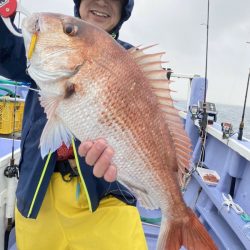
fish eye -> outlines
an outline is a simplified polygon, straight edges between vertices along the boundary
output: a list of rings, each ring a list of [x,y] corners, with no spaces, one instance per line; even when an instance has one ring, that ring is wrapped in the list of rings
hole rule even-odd
[[[63,29],[65,34],[70,35],[68,36],[73,36],[77,34],[77,30],[78,30],[77,26],[72,24],[65,24]]]

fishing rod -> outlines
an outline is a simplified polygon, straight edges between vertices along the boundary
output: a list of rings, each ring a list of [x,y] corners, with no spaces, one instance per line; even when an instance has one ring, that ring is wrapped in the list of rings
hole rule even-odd
[[[201,147],[201,153],[199,161],[197,165],[200,167],[202,167],[204,166],[205,156],[205,152],[206,134],[206,130],[208,122],[208,118],[206,98],[207,94],[207,81],[208,61],[209,41],[209,30],[210,4],[210,0],[208,0],[207,3],[207,13],[206,32],[206,45],[205,64],[205,83],[204,96],[203,103],[200,103],[200,108],[202,111],[202,117],[200,121],[200,129]]]
[[[189,172],[185,174],[182,189],[183,193],[185,191],[191,176],[194,172],[196,172],[198,167],[203,168],[207,168],[205,164],[204,165],[205,159],[205,149],[207,133],[207,125],[209,124],[213,124],[217,119],[217,113],[216,108],[214,103],[207,102],[207,92],[206,94],[207,88],[208,63],[209,43],[209,33],[210,11],[210,0],[208,0],[207,3],[207,12],[206,35],[206,42],[205,65],[205,81],[204,96],[202,101],[198,101],[198,104],[193,104],[189,106],[189,110],[191,114],[191,118],[194,122],[198,121],[200,132],[199,134],[201,142],[201,151],[200,156],[197,163],[194,164]]]
[[[247,84],[245,95],[245,97],[243,109],[241,121],[239,126],[238,137],[237,139],[240,140],[242,140],[243,135],[244,123],[245,111],[247,99],[248,93],[249,84],[250,76],[250,68],[249,70]],[[232,176],[231,178],[231,182],[229,194],[233,197],[234,197],[236,182],[236,177]]]
[[[238,140],[242,140],[243,135],[244,123],[245,111],[247,99],[248,93],[249,84],[250,76],[250,68],[249,70],[247,84],[245,95],[244,105],[243,108],[242,117],[239,128],[238,136]]]
[[[208,63],[209,41],[209,36],[210,14],[210,0],[208,0],[207,3],[207,13],[206,34],[206,43],[205,64],[205,81],[204,96],[203,101],[199,101],[198,104],[191,108],[195,109],[191,112],[194,119],[198,119],[199,121],[200,130],[201,146],[201,153],[200,158],[197,164],[197,166],[206,168],[205,163],[204,165],[205,159],[205,149],[207,130],[207,125],[209,124],[213,124],[213,122],[216,122],[217,118],[217,112],[215,104],[210,102],[207,102],[207,88],[208,82],[207,84],[208,68]],[[197,112],[195,113],[192,112]]]
[[[19,177],[19,167],[15,162],[15,158],[14,154],[15,148],[15,133],[16,119],[17,101],[17,97],[16,93],[17,91],[17,86],[15,86],[14,99],[13,114],[12,135],[12,143],[11,156],[10,163],[4,170],[4,175],[7,179],[7,196],[6,209],[7,227],[5,233],[4,246],[4,250],[8,250],[8,246],[9,236],[11,231],[14,226],[14,222],[13,220],[14,216],[15,198],[15,192],[17,185],[17,180]]]
[[[207,88],[207,79],[208,63],[208,57],[209,41],[209,30],[210,8],[210,0],[208,0],[207,12],[207,16],[206,31],[207,29],[206,38],[206,48],[205,65],[205,84],[204,99],[204,103],[206,103],[206,98],[207,92],[206,94]],[[206,111],[206,110],[207,109],[203,110]]]

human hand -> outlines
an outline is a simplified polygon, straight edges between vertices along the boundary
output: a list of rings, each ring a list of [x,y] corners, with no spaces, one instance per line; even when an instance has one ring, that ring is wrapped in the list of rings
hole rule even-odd
[[[112,164],[112,158],[114,154],[114,150],[109,146],[108,146],[106,141],[103,139],[99,139],[95,141],[86,141],[81,143],[78,149],[78,152],[80,156],[85,157],[86,163],[91,166],[94,166],[93,170],[93,174],[97,177],[99,178],[103,177],[106,181],[111,182],[115,181],[117,176],[117,171],[116,167]]]

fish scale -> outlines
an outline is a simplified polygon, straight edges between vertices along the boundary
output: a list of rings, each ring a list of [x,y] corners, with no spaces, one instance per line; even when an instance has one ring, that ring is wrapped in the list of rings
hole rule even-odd
[[[40,101],[47,116],[48,120],[41,137],[41,153],[42,157],[54,151],[64,142],[68,146],[73,136],[82,141],[105,138],[115,152],[113,160],[118,172],[117,179],[129,189],[145,208],[153,209],[160,208],[162,213],[162,221],[156,250],[178,250],[182,245],[189,249],[197,249],[212,250],[216,247],[206,230],[190,208],[186,207],[180,191],[177,174],[181,177],[188,168],[191,155],[191,143],[183,128],[178,112],[174,107],[168,80],[166,74],[161,65],[161,57],[164,53],[144,54],[146,49],[134,48],[129,51],[124,50],[113,38],[104,31],[79,19],[58,14],[46,13],[37,13],[23,20],[25,47],[28,48],[34,29],[39,24],[38,38],[30,62],[29,72],[41,90],[41,96]],[[75,33],[69,35],[63,32],[70,24]]]

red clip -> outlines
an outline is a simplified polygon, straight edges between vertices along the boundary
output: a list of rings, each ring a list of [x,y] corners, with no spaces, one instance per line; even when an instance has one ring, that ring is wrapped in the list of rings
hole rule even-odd
[[[0,16],[4,17],[5,18],[11,17],[16,11],[17,7],[17,1],[15,0],[0,0]]]

